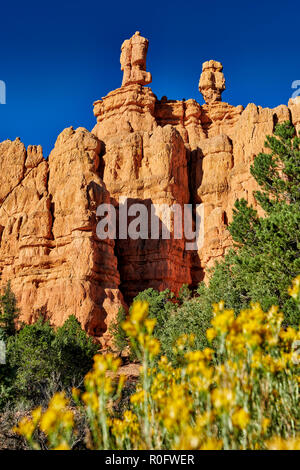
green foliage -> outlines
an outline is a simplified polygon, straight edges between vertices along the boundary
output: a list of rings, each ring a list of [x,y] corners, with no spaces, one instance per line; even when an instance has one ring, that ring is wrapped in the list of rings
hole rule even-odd
[[[182,304],[174,304],[171,310],[170,309],[168,318],[164,325],[164,328],[159,331],[156,328],[154,331],[161,344],[162,353],[174,362],[178,354],[174,352],[174,346],[179,336],[195,334],[195,341],[194,345],[195,349],[201,350],[209,346],[206,337],[206,329],[210,326],[211,314],[210,309],[204,309],[201,299],[197,297],[194,297],[183,301]]]
[[[178,337],[185,334],[195,334],[195,347],[202,349],[208,345],[205,333],[210,324],[211,314],[211,310],[203,307],[203,300],[201,296],[192,298],[192,293],[185,284],[181,289],[177,298],[168,289],[164,291],[160,292],[150,288],[139,293],[134,300],[147,301],[149,305],[149,313],[148,318],[156,318],[156,325],[154,331],[153,336],[159,340],[161,344],[161,351],[171,360],[175,360],[176,354],[174,354],[173,347]],[[120,352],[130,345],[128,339],[122,327],[122,324],[126,317],[125,311],[123,309],[119,314],[117,321],[111,329],[114,339],[114,344]],[[137,359],[132,350],[131,352],[131,359]]]
[[[10,405],[20,403],[28,404],[33,403],[40,403],[58,390],[67,389],[73,386],[81,386],[84,375],[88,372],[92,364],[92,359],[99,348],[81,327],[75,316],[70,316],[61,328],[55,329],[41,316],[34,324],[24,326],[12,336],[6,336],[6,365],[0,365],[0,408],[9,403]]]
[[[276,126],[274,136],[268,136],[265,144],[266,148],[270,149],[271,153],[262,153],[257,156],[251,169],[252,174],[263,190],[255,192],[256,199],[264,210],[269,214],[277,210],[277,203],[288,203],[292,208],[294,204],[298,205],[300,200],[299,187],[300,170],[299,166],[300,156],[300,138],[295,135],[295,131],[288,121],[286,123]]]
[[[4,295],[0,297],[0,339],[5,337],[14,335],[16,331],[15,323],[19,313],[17,307],[16,303],[16,299],[11,289],[9,281],[5,289]]]
[[[7,364],[0,364],[0,410],[8,403],[14,400],[14,390],[13,383],[14,377],[12,369],[9,364],[5,363]]]
[[[171,299],[173,298],[173,294],[168,289],[161,292],[157,291],[152,288],[146,290],[139,293],[133,300],[147,301],[149,305],[149,318],[155,318],[157,321],[154,336],[160,337],[160,333],[163,329],[169,317],[169,313],[172,306]],[[125,309],[121,308],[118,313],[116,321],[110,326],[110,332],[113,337],[114,348],[120,353],[124,352],[127,348],[129,355],[130,360],[137,360],[136,354],[130,346],[130,343],[128,337],[122,327],[122,324],[125,320],[127,315]],[[129,311],[131,310],[132,306]]]
[[[69,386],[71,384],[78,385],[82,380],[84,374],[91,368],[93,356],[97,353],[99,346],[82,329],[80,324],[74,315],[71,315],[66,321],[63,326],[58,328],[53,343],[53,347],[57,370],[60,372],[62,384],[65,386]]]
[[[5,342],[6,345],[10,337],[16,334],[16,328],[15,324],[19,313],[17,307],[15,297],[11,289],[10,283],[8,283],[3,294],[0,298],[0,340]],[[6,354],[6,364],[0,364],[0,409],[8,402],[14,398],[14,390],[12,384],[13,378],[13,370],[7,362],[7,352]]]
[[[179,303],[183,303],[183,302],[188,300],[191,299],[192,295],[191,291],[188,286],[187,284],[183,284],[179,291],[178,298]]]
[[[41,317],[37,322],[31,325],[26,325],[15,337],[10,337],[7,343],[7,357],[8,363],[12,370],[14,375],[13,384],[17,395],[23,400],[40,398],[44,390],[51,389],[54,379],[53,375],[57,372],[55,366],[55,358],[52,344],[55,338],[55,332],[48,322],[44,322]]]
[[[149,288],[141,292],[135,297],[134,301],[138,300],[143,301],[147,301],[149,305],[149,318],[155,318],[157,322],[155,329],[155,333],[156,333],[163,328],[168,320],[170,313],[170,309],[172,309],[172,304],[171,300],[174,298],[174,294],[173,294],[167,289],[161,292],[157,291],[153,288]]]

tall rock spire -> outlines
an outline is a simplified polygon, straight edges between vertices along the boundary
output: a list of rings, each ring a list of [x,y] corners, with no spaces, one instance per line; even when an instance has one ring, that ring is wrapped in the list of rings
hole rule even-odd
[[[213,60],[203,62],[202,73],[200,77],[199,85],[199,89],[207,105],[216,102],[221,101],[221,95],[225,88],[225,80],[224,75],[222,71],[223,67],[221,63]]]
[[[137,84],[144,85],[151,83],[152,79],[151,73],[146,71],[146,58],[148,47],[148,40],[140,35],[139,30],[129,39],[124,41],[121,48],[121,55],[120,57],[121,69],[123,72],[123,77],[122,86],[133,84]]]

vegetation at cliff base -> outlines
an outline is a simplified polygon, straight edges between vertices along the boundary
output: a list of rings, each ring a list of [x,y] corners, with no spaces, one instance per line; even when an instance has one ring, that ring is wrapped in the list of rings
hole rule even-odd
[[[22,325],[18,331],[15,326],[15,321],[18,317],[18,312],[14,295],[8,284],[4,295],[0,300],[2,337],[6,345],[6,363],[0,366],[0,407],[15,406],[28,406],[48,400],[53,393],[59,390],[66,390],[71,387],[81,385],[84,375],[90,368],[92,364],[92,358],[99,348],[83,330],[74,316],[70,316],[64,324],[55,330],[41,315],[37,321],[30,325]]]
[[[126,380],[125,376],[116,375],[121,361],[112,354],[95,355],[93,368],[84,379],[84,391],[74,388],[72,393],[76,409],[81,410],[87,422],[84,440],[86,448],[95,450],[102,449],[134,450],[151,449],[220,450],[218,449],[300,449],[299,420],[299,366],[292,344],[300,339],[299,332],[292,328],[283,328],[283,314],[274,305],[265,313],[257,302],[237,314],[231,309],[226,309],[223,302],[214,304],[211,324],[205,335],[211,346],[201,351],[194,348],[194,335],[184,335],[178,338],[174,346],[174,352],[177,356],[176,365],[172,364],[165,355],[161,355],[160,343],[153,334],[157,321],[149,316],[149,304],[145,301],[134,301],[128,319],[122,324],[141,363],[140,379],[135,393],[131,395],[129,407],[119,417],[114,414],[114,403],[118,401]],[[42,431],[46,436],[48,449],[71,450],[79,432],[75,417],[74,406],[63,392],[53,395],[46,410],[39,407],[33,410],[30,416],[23,418],[13,431],[24,437],[32,449],[40,449],[37,434]],[[295,280],[289,292],[300,306],[300,276]]]

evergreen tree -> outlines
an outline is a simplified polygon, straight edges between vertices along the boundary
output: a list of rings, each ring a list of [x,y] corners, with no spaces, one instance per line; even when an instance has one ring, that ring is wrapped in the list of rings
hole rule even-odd
[[[3,296],[0,297],[0,320],[1,336],[4,338],[9,336],[13,336],[16,332],[16,321],[19,313],[15,296],[11,289],[10,282],[8,282]]]
[[[93,341],[93,340],[82,328],[79,322],[74,315],[71,315],[62,326],[57,329],[53,345],[56,369],[60,371],[62,383],[65,387],[72,385],[78,386],[83,380],[84,375],[90,370],[93,364],[93,358],[99,349],[99,345]]]

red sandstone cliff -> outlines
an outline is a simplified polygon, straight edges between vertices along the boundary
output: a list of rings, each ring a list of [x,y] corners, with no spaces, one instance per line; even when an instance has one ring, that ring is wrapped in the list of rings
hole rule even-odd
[[[114,315],[122,303],[122,296],[119,290],[119,278],[113,240],[106,240],[100,243],[96,236],[96,209],[99,204],[110,200],[109,194],[98,174],[100,143],[98,139],[85,129],[67,128],[60,134],[48,161],[44,161],[40,147],[29,147],[27,151],[18,139],[14,142],[6,141],[0,144],[0,157],[9,170],[1,173],[0,242],[0,270],[2,288],[10,279],[13,290],[17,297],[21,313],[21,320],[28,322],[34,321],[41,311],[45,311],[53,324],[61,326],[70,314],[75,314],[87,331],[94,336],[101,337],[106,330],[109,316]]]
[[[147,40],[138,33],[122,44],[121,67],[124,73],[122,86],[94,103],[94,113],[98,121],[91,133],[84,128],[67,128],[60,134],[47,162],[43,159],[41,147],[30,146],[27,150],[19,140],[1,142],[0,150],[0,289],[10,280],[21,310],[21,320],[33,322],[40,309],[44,310],[53,323],[60,326],[70,314],[75,314],[89,333],[101,338],[124,299],[129,302],[137,292],[148,287],[178,291],[183,283],[195,285],[204,278],[206,269],[222,256],[231,242],[227,227],[232,215],[232,207],[237,198],[243,197],[255,205],[252,193],[256,186],[249,169],[255,155],[264,149],[265,136],[272,133],[277,122],[291,120],[298,132],[300,128],[300,100],[290,100],[288,107],[283,105],[271,109],[249,104],[244,110],[242,106],[235,107],[221,101],[221,95],[226,86],[221,63],[213,61],[205,62],[198,86],[206,102],[202,106],[194,100],[176,101],[163,97],[160,101],[146,85],[151,82],[151,75],[146,69]],[[170,240],[136,239],[99,240],[96,235],[96,209],[102,202],[110,202],[118,209],[125,197],[129,207],[137,201],[149,208],[151,204],[202,204],[204,211],[204,245],[197,251],[186,251],[184,239],[175,239],[172,227]]]

